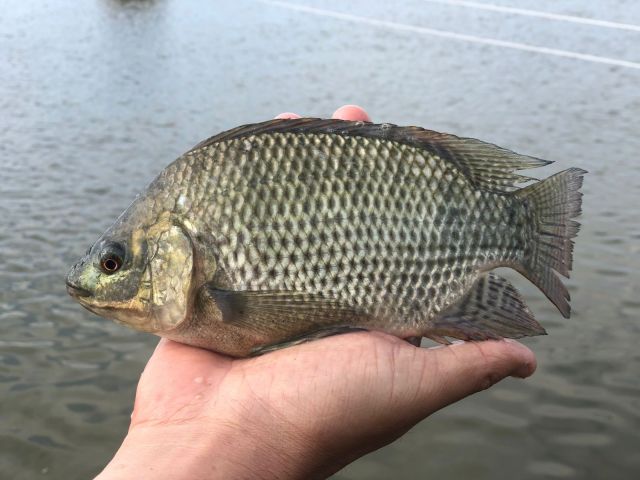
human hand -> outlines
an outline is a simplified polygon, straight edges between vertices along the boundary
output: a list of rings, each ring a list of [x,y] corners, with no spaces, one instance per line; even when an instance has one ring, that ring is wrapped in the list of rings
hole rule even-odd
[[[443,407],[493,384],[508,376],[527,377],[535,371],[536,361],[532,351],[514,341],[491,341],[462,343],[428,349],[417,348],[401,339],[377,332],[357,332],[326,338],[276,351],[257,358],[234,359],[212,352],[162,339],[140,378],[129,432],[117,454],[99,477],[103,479],[308,478],[323,478],[337,471],[357,458],[395,440],[418,422]],[[355,106],[346,106],[335,112],[334,118],[369,120],[367,113]]]

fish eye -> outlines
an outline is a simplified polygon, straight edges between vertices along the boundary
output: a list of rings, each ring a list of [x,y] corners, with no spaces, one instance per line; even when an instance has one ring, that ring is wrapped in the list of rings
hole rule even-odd
[[[112,274],[118,271],[122,266],[124,262],[124,250],[122,246],[118,244],[110,244],[104,249],[100,259],[100,266],[104,273],[108,274]]]
[[[106,257],[101,260],[101,267],[105,273],[113,273],[120,269],[122,263],[122,259],[115,255],[111,255]]]

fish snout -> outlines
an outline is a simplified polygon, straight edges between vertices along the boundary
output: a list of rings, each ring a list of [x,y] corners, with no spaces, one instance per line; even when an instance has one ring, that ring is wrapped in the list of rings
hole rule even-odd
[[[73,266],[68,273],[65,280],[67,291],[72,297],[88,297],[92,295],[92,292],[85,288],[79,286],[79,274],[85,262],[81,261]]]
[[[71,296],[76,297],[87,297],[93,295],[90,291],[80,287],[71,283],[67,280],[66,283],[67,291]]]

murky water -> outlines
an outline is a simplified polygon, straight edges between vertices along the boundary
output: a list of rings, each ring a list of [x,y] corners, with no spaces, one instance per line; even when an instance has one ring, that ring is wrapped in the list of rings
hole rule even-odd
[[[437,37],[418,32],[317,15],[250,0],[228,2],[103,0],[42,2],[4,1],[0,26],[0,478],[84,478],[100,471],[126,432],[137,378],[157,340],[89,315],[67,297],[62,278],[68,267],[162,167],[197,141],[228,127],[269,118],[284,110],[326,117],[341,103],[362,103],[376,120],[419,125],[483,139],[559,162],[543,174],[571,166],[586,167],[583,228],[577,243],[574,275],[569,282],[575,315],[564,321],[548,301],[522,278],[514,279],[551,335],[524,341],[538,353],[539,371],[528,381],[511,380],[438,413],[394,444],[364,458],[337,475],[340,479],[427,478],[630,478],[640,470],[640,278],[640,70]],[[371,18],[626,60],[640,63],[640,33],[414,1],[380,2],[307,1],[299,4]],[[622,0],[548,2],[535,2],[535,8],[640,25],[640,4]],[[532,2],[504,0],[504,5],[532,8]]]

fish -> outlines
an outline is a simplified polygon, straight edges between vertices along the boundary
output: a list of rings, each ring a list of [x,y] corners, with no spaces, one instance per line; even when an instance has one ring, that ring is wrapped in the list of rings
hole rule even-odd
[[[492,270],[507,266],[523,275],[543,292],[565,318],[570,316],[570,296],[559,275],[567,277],[572,267],[573,245],[580,226],[575,219],[581,212],[583,169],[572,167],[539,181],[517,172],[547,165],[552,162],[524,155],[482,141],[420,128],[352,121],[304,118],[272,120],[233,128],[201,142],[165,168],[70,270],[66,279],[67,290],[77,302],[90,311],[138,330],[235,357],[251,356],[330,335],[357,330],[382,331],[401,338],[425,337],[446,345],[453,339],[476,341],[547,334],[512,283]]]

